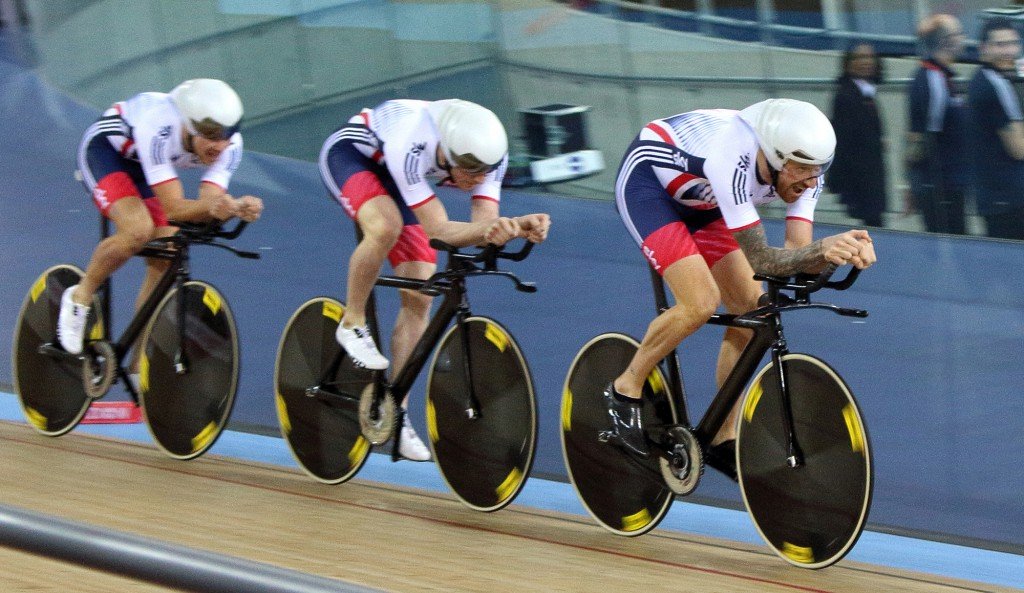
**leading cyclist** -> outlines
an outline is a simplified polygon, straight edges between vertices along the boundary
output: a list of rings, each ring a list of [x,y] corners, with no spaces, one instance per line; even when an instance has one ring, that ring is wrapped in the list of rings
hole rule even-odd
[[[642,386],[656,364],[709,319],[721,303],[731,313],[743,313],[756,308],[763,286],[753,279],[754,272],[778,276],[820,271],[829,263],[867,268],[876,261],[871,239],[866,230],[852,230],[812,242],[812,217],[825,173],[833,158],[836,141],[830,121],[812,104],[789,99],[768,99],[740,111],[718,109],[693,111],[649,122],[628,148],[616,181],[616,206],[624,223],[652,267],[665,279],[676,303],[652,322],[628,368],[605,388],[604,398],[610,414],[613,440],[641,457],[649,454],[640,418]],[[735,480],[735,409],[710,444],[706,461]],[[784,248],[770,247],[755,207],[779,199],[787,204]],[[717,362],[716,379],[721,386],[750,337],[749,330],[727,327]]]
[[[536,244],[546,239],[551,219],[541,212],[512,218],[499,216],[500,189],[508,160],[508,142],[503,125],[493,112],[472,102],[450,99],[430,102],[418,100],[390,100],[356,115],[324,142],[319,161],[322,178],[330,193],[356,222],[363,236],[349,260],[346,309],[335,336],[357,365],[383,371],[390,363],[381,355],[366,324],[366,304],[386,257],[399,276],[426,279],[436,270],[436,255],[427,238],[438,238],[457,247],[491,242],[500,245],[520,236]],[[412,290],[401,290],[401,305],[392,336],[391,349],[396,368],[401,368],[427,326],[432,298]],[[471,222],[450,221],[428,178],[471,192]],[[425,462],[431,455],[403,414],[403,426],[399,435],[399,454],[408,459]]]
[[[249,195],[236,199],[225,192],[242,156],[242,138],[238,131],[243,109],[240,98],[228,84],[216,79],[191,79],[180,84],[169,93],[145,92],[114,105],[86,130],[78,151],[78,167],[99,211],[116,225],[115,233],[99,243],[79,284],[64,290],[58,324],[60,346],[74,355],[83,351],[83,334],[94,293],[103,282],[152,239],[168,236],[177,230],[167,221],[200,222],[238,217],[249,222],[258,219],[263,208],[261,199]],[[147,272],[138,296],[137,307],[149,296],[170,261],[147,258]],[[175,168],[206,167],[195,201],[186,198]]]

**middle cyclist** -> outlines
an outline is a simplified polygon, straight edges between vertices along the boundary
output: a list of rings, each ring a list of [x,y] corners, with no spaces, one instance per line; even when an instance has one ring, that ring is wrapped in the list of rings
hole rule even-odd
[[[513,218],[499,216],[500,186],[507,167],[508,144],[505,129],[495,114],[480,105],[457,99],[435,101],[389,100],[372,109],[363,109],[324,142],[319,160],[322,178],[330,193],[356,222],[363,236],[349,260],[346,309],[335,336],[357,365],[383,371],[390,362],[380,353],[366,324],[366,304],[386,257],[398,276],[426,279],[436,270],[436,252],[428,245],[431,237],[459,247],[487,243],[501,245],[520,236],[538,244],[546,239],[550,223],[548,214],[538,213]],[[401,368],[427,326],[432,298],[412,290],[401,290],[401,304],[391,339],[391,354],[396,368]],[[451,221],[427,178],[471,192],[471,222]],[[425,462],[431,455],[406,419],[399,435],[399,454],[408,459]],[[408,398],[401,403],[405,410]]]
[[[829,262],[866,268],[876,261],[871,239],[865,230],[853,230],[812,242],[812,220],[824,173],[833,159],[836,140],[830,121],[812,104],[789,99],[768,99],[740,111],[720,109],[699,110],[649,122],[626,151],[616,182],[616,205],[623,222],[649,262],[669,286],[676,303],[652,322],[627,369],[605,388],[604,398],[609,410],[613,441],[643,457],[649,454],[640,419],[642,386],[655,365],[708,320],[722,302],[730,313],[743,313],[755,309],[763,287],[753,279],[754,272],[778,276],[821,271]],[[735,479],[735,407],[720,433],[708,443],[707,462]],[[755,207],[779,199],[787,204],[784,248],[770,247]],[[731,327],[726,330],[715,373],[721,386],[750,337],[749,331]]]

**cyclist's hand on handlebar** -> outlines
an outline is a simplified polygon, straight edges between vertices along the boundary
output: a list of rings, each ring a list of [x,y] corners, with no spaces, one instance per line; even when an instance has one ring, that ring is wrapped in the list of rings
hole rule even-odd
[[[222,194],[211,200],[209,208],[209,215],[215,219],[222,221],[227,220],[236,215],[237,209],[237,201],[231,196],[227,194]]]
[[[518,237],[523,236],[523,232],[516,218],[500,217],[492,222],[487,228],[484,233],[484,241],[498,245],[503,245],[509,241]]]
[[[536,213],[517,217],[520,227],[523,231],[523,236],[529,241],[533,243],[541,243],[546,239],[551,223],[549,214],[544,213]]]
[[[877,261],[872,241],[869,236],[867,239],[860,239],[858,240],[861,246],[861,250],[857,257],[849,262],[859,269],[865,269]]]
[[[876,259],[870,236],[865,230],[851,230],[844,233],[826,238],[822,240],[823,255],[828,262],[838,265],[852,264],[858,268],[863,269],[874,263]]]
[[[260,218],[263,208],[263,203],[260,198],[253,196],[246,195],[236,200],[238,208],[236,216],[247,222],[253,222]]]

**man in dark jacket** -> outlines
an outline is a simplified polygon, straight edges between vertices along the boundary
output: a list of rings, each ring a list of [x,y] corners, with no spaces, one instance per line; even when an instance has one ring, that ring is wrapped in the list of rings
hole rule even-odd
[[[965,195],[968,182],[968,168],[964,162],[966,150],[965,135],[965,108],[963,98],[954,85],[952,67],[962,50],[964,38],[959,20],[950,15],[940,14],[925,19],[917,31],[924,57],[912,83],[909,94],[910,128],[907,139],[907,166],[914,206],[923,214],[927,231],[960,234],[965,232]]]
[[[982,65],[971,80],[968,91],[968,103],[970,115],[969,134],[975,166],[978,210],[986,221],[988,236],[1024,240],[1024,117],[1021,106],[1021,98],[1010,80],[1017,77],[1016,62],[1021,53],[1021,38],[1011,22],[1005,19],[991,19],[984,25],[980,38],[979,53]]]

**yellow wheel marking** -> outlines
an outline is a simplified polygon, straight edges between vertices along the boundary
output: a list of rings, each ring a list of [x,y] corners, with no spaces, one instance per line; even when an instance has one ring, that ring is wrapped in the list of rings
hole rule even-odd
[[[139,366],[139,388],[141,392],[149,392],[149,378],[150,364],[147,356],[144,352],[140,355]]]
[[[754,413],[759,401],[763,394],[763,390],[760,381],[752,385],[743,408],[743,416],[746,422],[751,422]]]
[[[96,341],[103,339],[104,335],[102,323],[97,322],[93,326],[89,336],[90,339]]]
[[[787,542],[783,542],[781,553],[792,561],[803,564],[811,564],[815,561],[813,550],[809,547],[800,546]]]
[[[498,496],[498,503],[503,502],[509,498],[515,491],[523,479],[523,473],[517,468],[513,468],[512,470],[500,485],[495,489]]]
[[[192,439],[191,443],[193,448],[192,451],[194,453],[201,450],[209,445],[213,439],[217,431],[217,426],[215,422],[211,421],[202,431]]]
[[[503,331],[493,324],[488,323],[485,332],[485,337],[497,347],[499,351],[504,352],[508,346],[508,338]]]
[[[642,508],[641,510],[634,514],[622,517],[622,521],[623,531],[635,531],[643,528],[651,522],[652,518],[647,508]]]
[[[280,393],[275,393],[275,399],[276,407],[280,423],[281,423],[282,429],[285,435],[289,435],[291,431],[291,425],[285,401]]]
[[[48,419],[35,409],[27,406],[25,409],[26,416],[29,422],[38,429],[44,431],[47,429]]]
[[[208,286],[205,290],[203,298],[203,302],[209,309],[214,316],[219,312],[222,304],[222,300],[219,294],[215,290]]]
[[[350,462],[350,466],[355,466],[364,458],[370,448],[370,444],[361,434],[356,440],[351,450],[349,451],[348,456]]]
[[[865,449],[865,440],[862,428],[852,404],[848,403],[843,409],[843,414],[847,427],[851,441],[851,447],[854,452],[863,453]]]
[[[45,288],[47,279],[47,274],[42,274],[33,285],[30,291],[30,297],[33,303],[35,303],[42,292]]]
[[[573,399],[573,395],[571,391],[567,386],[564,391],[562,404],[561,417],[563,431],[567,432],[571,431],[571,422]]]
[[[336,303],[328,301],[323,302],[322,312],[323,316],[340,323],[344,310],[341,306]]]
[[[428,431],[428,435],[432,443],[437,443],[439,439],[439,436],[437,427],[436,414],[434,406],[431,400],[428,397],[426,408],[426,419]]]
[[[655,394],[661,393],[666,389],[660,373],[656,367],[647,377],[647,382]]]

